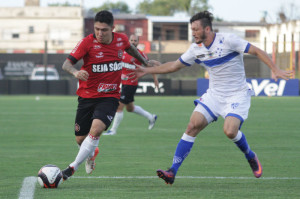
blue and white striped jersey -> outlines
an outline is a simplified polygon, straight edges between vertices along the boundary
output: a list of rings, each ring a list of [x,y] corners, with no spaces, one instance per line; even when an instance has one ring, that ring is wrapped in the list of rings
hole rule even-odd
[[[248,52],[250,45],[247,41],[240,38],[233,34],[221,33],[216,33],[214,40],[211,45],[206,47],[203,43],[199,44],[193,43],[190,47],[179,59],[181,62],[187,66],[190,66],[195,63],[199,64],[205,67],[208,72],[209,76],[209,90],[214,93],[218,95],[225,96],[231,96],[238,92],[248,90],[249,88],[246,82],[245,69],[244,70],[243,54]]]

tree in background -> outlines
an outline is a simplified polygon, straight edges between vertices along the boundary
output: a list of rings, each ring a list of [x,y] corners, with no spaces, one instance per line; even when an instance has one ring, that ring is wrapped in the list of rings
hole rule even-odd
[[[198,12],[206,10],[209,10],[211,7],[208,3],[209,0],[171,0],[173,1],[167,0],[144,0],[144,1],[140,3],[137,7],[138,12],[140,13],[154,15],[171,16],[179,12],[183,12],[191,16]]]
[[[66,1],[62,3],[48,3],[48,6],[51,7],[60,7],[58,6],[63,7],[77,7],[81,6],[78,4],[72,4],[68,2],[70,1]]]
[[[131,13],[131,12],[128,5],[124,2],[120,2],[112,3],[108,1],[101,6],[96,8],[92,8],[91,10],[96,13],[102,10],[109,10],[115,13],[115,12],[122,13]]]

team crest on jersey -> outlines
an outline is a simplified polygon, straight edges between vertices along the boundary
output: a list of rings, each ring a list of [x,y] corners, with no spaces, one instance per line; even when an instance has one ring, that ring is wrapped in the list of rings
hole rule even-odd
[[[117,41],[122,41],[122,38],[117,38]]]
[[[120,49],[118,52],[118,57],[121,59],[123,55],[123,50]]]

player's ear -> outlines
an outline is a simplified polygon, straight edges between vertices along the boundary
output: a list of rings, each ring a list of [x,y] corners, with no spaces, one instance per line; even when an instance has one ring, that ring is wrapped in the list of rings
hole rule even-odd
[[[113,24],[112,28],[112,32],[115,28],[115,27]]]

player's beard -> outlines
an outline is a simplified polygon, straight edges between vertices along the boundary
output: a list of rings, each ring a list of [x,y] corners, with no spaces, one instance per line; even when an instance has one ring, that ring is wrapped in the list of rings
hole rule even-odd
[[[205,42],[203,41],[206,40],[207,37],[204,31],[203,33],[200,37],[200,40],[195,43],[198,44]]]

